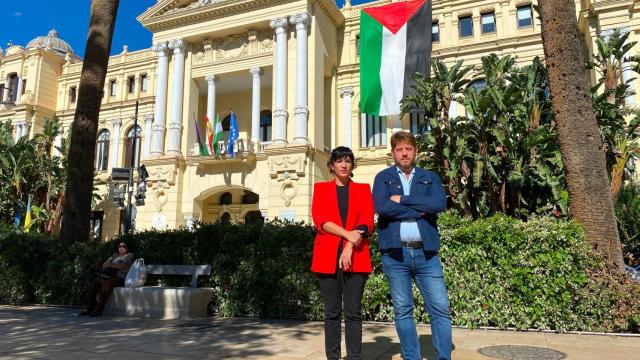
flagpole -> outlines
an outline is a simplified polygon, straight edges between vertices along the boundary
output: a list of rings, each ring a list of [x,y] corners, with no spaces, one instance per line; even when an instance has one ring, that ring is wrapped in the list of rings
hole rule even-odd
[[[139,101],[136,101],[135,111],[134,116],[134,134],[132,148],[131,160],[129,168],[128,193],[128,197],[127,220],[125,228],[125,234],[132,230],[132,204],[133,182],[133,171],[135,164],[137,145],[138,111]]]

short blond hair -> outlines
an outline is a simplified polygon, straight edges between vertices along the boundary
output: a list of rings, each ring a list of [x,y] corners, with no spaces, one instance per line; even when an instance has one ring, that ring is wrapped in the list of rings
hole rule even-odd
[[[398,131],[391,136],[391,144],[392,150],[395,149],[396,145],[401,142],[407,142],[411,144],[414,148],[417,148],[417,144],[415,136],[410,132],[408,131]]]

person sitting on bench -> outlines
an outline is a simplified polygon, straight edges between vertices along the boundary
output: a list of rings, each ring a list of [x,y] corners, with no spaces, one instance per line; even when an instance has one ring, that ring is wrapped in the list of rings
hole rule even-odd
[[[100,271],[100,277],[94,281],[89,289],[88,308],[78,314],[81,316],[85,315],[96,316],[100,316],[108,299],[112,292],[114,287],[122,287],[128,271],[134,260],[134,255],[129,250],[127,245],[124,241],[120,241],[118,247],[118,252],[109,257],[104,263],[98,264],[96,270]]]

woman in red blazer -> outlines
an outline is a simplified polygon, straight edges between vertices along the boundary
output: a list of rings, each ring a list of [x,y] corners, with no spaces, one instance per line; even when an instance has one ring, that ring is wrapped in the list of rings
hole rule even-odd
[[[341,316],[344,302],[347,360],[361,360],[362,331],[361,300],[367,278],[372,270],[370,258],[368,235],[373,231],[373,202],[369,184],[354,183],[351,179],[354,162],[353,152],[348,147],[338,147],[332,151],[328,166],[334,177],[332,181],[315,183],[312,204],[312,217],[317,230],[314,247],[311,269],[318,278],[325,306],[325,351],[328,360],[341,360],[340,348],[341,332]]]

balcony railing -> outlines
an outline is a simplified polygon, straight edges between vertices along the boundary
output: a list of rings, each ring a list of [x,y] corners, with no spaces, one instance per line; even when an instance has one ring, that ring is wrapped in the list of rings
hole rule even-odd
[[[254,142],[250,139],[238,139],[234,144],[234,157],[243,157],[247,155],[252,155],[264,153],[265,148],[269,146],[272,143],[270,141],[266,142]],[[218,147],[219,153],[222,158],[228,158],[230,157],[227,150],[228,144],[228,140],[222,140],[213,145]],[[199,143],[194,143],[191,153],[192,156],[205,156],[200,154]],[[207,156],[213,156],[212,154]]]

